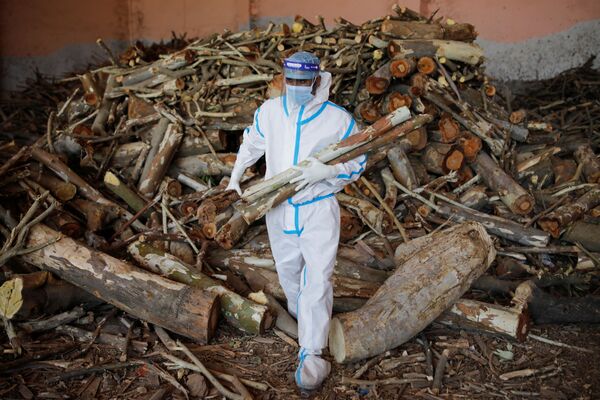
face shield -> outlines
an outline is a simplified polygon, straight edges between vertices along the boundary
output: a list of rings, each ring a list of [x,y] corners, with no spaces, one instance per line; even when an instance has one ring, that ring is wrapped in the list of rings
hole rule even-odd
[[[292,106],[301,106],[309,102],[314,96],[313,91],[314,85],[319,74],[319,61],[317,57],[310,53],[306,52],[299,52],[286,59],[283,61],[286,92],[287,97]]]

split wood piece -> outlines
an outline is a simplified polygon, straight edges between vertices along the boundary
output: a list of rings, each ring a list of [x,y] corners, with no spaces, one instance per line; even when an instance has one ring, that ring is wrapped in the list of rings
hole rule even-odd
[[[436,322],[460,329],[470,329],[504,335],[523,341],[526,337],[529,330],[530,319],[525,307],[520,307],[510,308],[468,299],[459,299],[452,307],[445,311],[441,316],[436,319]]]
[[[229,249],[233,248],[246,232],[250,225],[245,219],[241,213],[236,210],[233,215],[217,232],[214,239],[216,243],[224,249]]]
[[[600,322],[600,296],[589,295],[582,297],[559,297],[548,294],[531,281],[526,281],[519,285],[515,292],[515,296],[527,300],[529,312],[534,323],[539,324],[557,324],[580,323],[587,323],[596,324]]]
[[[390,168],[384,167],[380,172],[383,181],[385,186],[385,194],[384,201],[389,208],[394,209],[396,205],[398,196],[398,188],[392,183],[394,180],[394,176]],[[342,229],[344,229],[344,225],[345,224],[341,223]],[[358,230],[357,234],[361,232]],[[342,220],[343,223],[343,217]]]
[[[579,164],[583,165],[583,174],[585,177],[587,182],[592,183],[596,183],[600,182],[600,161],[592,149],[590,145],[585,145],[577,148],[574,153],[575,158]]]
[[[347,363],[373,356],[400,345],[422,330],[469,289],[471,283],[485,271],[494,259],[496,253],[491,239],[481,224],[468,222],[431,235],[434,239],[431,246],[417,252],[405,263],[399,265],[394,273],[367,302],[363,307],[354,312],[339,315],[332,320],[329,337],[329,348],[337,363]],[[416,246],[412,243],[423,239],[419,238],[398,246]],[[377,335],[373,335],[372,331],[378,331]]]
[[[111,74],[108,76],[105,90],[99,105],[96,116],[92,124],[91,130],[96,134],[102,136],[107,136],[106,128],[106,124],[109,117],[110,112],[113,102],[106,94],[111,92],[116,83],[115,76]]]
[[[444,58],[450,60],[463,62],[472,65],[476,65],[482,62],[484,54],[482,48],[476,44],[447,40],[422,40],[416,39],[414,40],[390,40],[388,47],[388,53],[391,58],[404,57],[416,57],[418,58],[426,56],[439,59]]]
[[[150,141],[150,149],[145,160],[143,168],[140,177],[140,182],[145,181],[150,173],[152,164],[155,157],[163,140],[166,131],[169,125],[169,120],[166,118],[161,118],[150,130],[148,134]]]
[[[345,208],[340,206],[340,242],[343,243],[348,241],[356,237],[361,233],[363,229],[363,225],[360,219],[352,213]],[[395,205],[395,200],[388,196],[389,192],[386,192],[386,202],[387,200],[389,205],[392,200]]]
[[[58,178],[43,171],[43,169],[37,164],[31,167],[29,178],[31,179],[46,189],[58,200],[64,203],[74,198],[78,188],[73,184],[69,182],[66,182]]]
[[[430,142],[423,151],[420,160],[428,171],[438,175],[444,175],[451,171],[456,171],[463,167],[465,163],[465,157],[458,147],[449,144],[434,142]]]
[[[216,158],[212,153],[178,158],[174,159],[168,174],[175,176],[178,172],[192,177],[205,176],[217,176],[230,175],[232,171],[236,156],[234,153],[218,153]]]
[[[550,235],[542,230],[524,226],[510,220],[469,209],[452,205],[447,202],[437,207],[436,212],[446,218],[456,221],[476,221],[484,225],[488,232],[492,234],[527,246],[544,247],[549,243]]]
[[[520,215],[526,215],[532,210],[535,203],[534,198],[510,176],[500,168],[488,154],[484,152],[480,152],[477,157],[473,165],[477,173],[489,188],[497,192],[504,204],[514,213]]]
[[[132,94],[130,94],[127,99],[127,117],[129,120],[142,118],[147,117],[153,115],[157,113],[152,103],[144,99],[142,99]]]
[[[366,79],[365,86],[367,90],[370,94],[376,95],[381,94],[385,92],[389,86],[392,78],[390,70],[390,64],[389,62],[382,65],[371,75]]]
[[[196,272],[190,267],[172,255],[154,247],[149,244],[137,241],[128,246],[128,251],[141,266],[155,273],[160,274],[170,279],[220,296],[220,312],[229,324],[246,332],[254,334],[261,334],[272,324],[272,318],[266,307],[249,300],[226,288],[218,281],[200,272]]]
[[[340,142],[332,144],[315,154],[314,157],[324,163],[328,163],[338,157],[360,146],[373,140],[382,135],[401,123],[406,132],[410,131],[425,124],[417,117],[407,121],[410,117],[410,111],[406,108],[400,108],[380,119],[368,127]],[[243,193],[242,198],[247,202],[253,202],[261,197],[278,189],[300,174],[297,169],[290,168],[285,171],[263,182],[254,185],[249,188]],[[304,166],[308,165],[308,161],[301,161],[298,166]]]
[[[31,253],[21,256],[23,260],[45,270],[52,271],[64,279],[132,315],[206,344],[213,336],[217,327],[219,300],[218,295],[177,283],[142,270],[129,264],[100,252],[88,248],[69,238],[63,238]],[[33,246],[45,244],[56,239],[60,234],[41,223],[32,227],[27,246]]]
[[[562,236],[561,239],[565,240],[572,243],[579,243],[587,250],[591,252],[600,252],[600,225],[593,223],[588,223],[581,221],[577,221],[572,224]]]
[[[542,217],[538,221],[538,225],[545,231],[551,233],[554,238],[558,238],[562,230],[568,227],[569,224],[583,217],[584,214],[600,204],[600,189],[596,188],[593,188],[573,202],[569,202],[561,206],[557,209]]]
[[[441,25],[437,23],[425,23],[414,21],[403,21],[387,19],[381,23],[381,32],[385,34],[390,34],[397,37],[400,37],[416,39],[444,39],[444,31]]]
[[[353,141],[349,143],[344,141],[349,146],[344,146],[342,155],[340,155],[327,162],[329,164],[334,164],[348,161],[361,155],[382,147],[390,143],[399,137],[406,135],[407,133],[420,128],[431,121],[432,117],[427,114],[423,114],[415,117],[411,120],[399,125],[374,139],[362,144],[353,142],[356,135],[350,137]],[[251,223],[263,216],[271,209],[289,198],[295,193],[295,185],[287,183],[290,181],[280,183],[280,179],[288,173],[287,171],[277,176],[275,182],[271,187],[262,185],[259,190],[254,191],[252,197],[259,195],[258,191],[266,193],[265,198],[252,202],[245,203],[241,202],[234,203],[234,206],[242,215],[246,222]],[[297,172],[291,168],[290,173]]]
[[[575,175],[577,171],[577,164],[574,160],[568,159],[561,159],[557,157],[552,157],[551,160],[554,176],[554,185],[557,185],[565,183],[571,180]]]
[[[169,124],[161,142],[149,168],[148,173],[144,179],[140,179],[139,186],[139,191],[141,195],[150,198],[155,194],[168,169],[181,141],[183,136],[181,124]]]
[[[391,60],[389,65],[392,76],[396,78],[403,78],[408,76],[414,72],[416,68],[417,63],[415,57],[410,57],[402,58],[404,57],[399,57]]]
[[[89,200],[114,208],[122,218],[131,219],[133,215],[118,205],[107,199],[97,190],[80,177],[74,172],[55,155],[46,152],[35,146],[32,150],[32,156],[38,161],[43,164],[65,181],[72,183],[78,188],[79,194]],[[141,231],[146,229],[144,225],[138,221],[134,221],[132,225],[136,230]]]
[[[95,306],[102,302],[91,294],[63,280],[57,278],[47,271],[38,271],[32,273],[15,275],[12,279],[19,279],[22,283],[20,293],[12,294],[21,298],[21,304],[12,319],[17,320],[27,320],[39,317],[45,314],[50,315],[63,311],[82,304],[89,306]]]
[[[409,149],[406,143],[401,143],[394,147],[387,152],[387,156],[393,175],[397,181],[409,189],[413,189],[418,186],[419,182],[413,169],[409,159],[406,153]]]
[[[243,265],[244,267],[257,269],[262,268],[276,273],[275,262],[270,250],[238,249],[230,250],[215,250],[209,253],[207,257],[207,261],[211,266],[225,269],[234,263],[239,266]],[[371,268],[349,259],[338,255],[334,268],[333,274],[336,275],[371,282],[384,282],[389,276],[388,272]]]
[[[343,193],[338,193],[336,197],[340,204],[345,207],[356,212],[360,219],[376,233],[381,236],[385,232],[389,232],[391,226],[385,217],[385,213],[368,201],[360,198],[349,196]]]
[[[285,293],[280,285],[277,273],[264,268],[257,268],[249,266],[245,263],[232,260],[227,267],[231,270],[242,274],[253,291],[263,291],[270,294],[279,300],[286,301]],[[337,275],[333,275],[331,279],[333,287],[334,305],[336,302],[336,298],[343,298],[344,300],[348,298],[369,299],[377,290],[381,284],[380,282],[369,282]]]
[[[104,177],[104,183],[106,187],[110,190],[117,196],[123,200],[129,207],[137,213],[138,212],[143,209],[147,202],[139,196],[134,190],[130,188],[118,178],[115,174],[110,171],[107,171]],[[149,212],[147,211],[143,214],[149,217]]]
[[[119,216],[115,212],[116,210],[112,207],[83,199],[75,199],[68,203],[72,207],[85,217],[88,231],[97,232],[106,228],[106,227]]]

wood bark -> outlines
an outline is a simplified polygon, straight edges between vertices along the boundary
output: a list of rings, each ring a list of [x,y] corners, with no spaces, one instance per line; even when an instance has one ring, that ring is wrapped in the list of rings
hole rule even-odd
[[[363,307],[353,312],[339,315],[332,320],[329,338],[329,346],[330,352],[338,363],[347,363],[374,356],[405,342],[423,329],[466,292],[473,281],[486,270],[495,257],[495,250],[491,239],[481,224],[470,222],[455,226],[445,231],[434,234],[433,244],[415,252],[409,260],[399,265],[394,273],[367,302]],[[408,245],[421,239],[417,239],[405,244]]]
[[[596,183],[600,182],[600,161],[592,149],[590,145],[585,145],[579,147],[575,150],[574,155],[578,163],[583,165],[583,174],[585,177],[587,182],[592,183]]]
[[[438,208],[436,212],[447,218],[451,218],[456,221],[476,221],[482,224],[488,232],[495,235],[527,246],[544,247],[549,243],[550,238],[549,234],[541,230],[529,227],[527,228],[520,224],[507,219],[487,214],[477,211],[454,206],[446,203]]]
[[[583,217],[584,214],[600,204],[600,189],[593,188],[573,202],[566,203],[557,209],[542,217],[538,221],[538,225],[545,231],[551,233],[553,237],[557,238],[560,236],[560,232],[564,229],[571,223]]]
[[[397,181],[409,189],[413,189],[417,187],[419,183],[406,152],[408,146],[402,143],[394,147],[387,152],[387,156],[393,175]]]
[[[483,152],[480,152],[476,159],[474,166],[476,171],[489,188],[497,192],[504,204],[514,213],[520,215],[527,215],[533,208],[535,202],[532,196],[524,189],[510,176],[495,163],[490,156]]]
[[[62,278],[132,315],[203,343],[207,343],[212,337],[217,327],[219,300],[218,295],[177,283],[147,272],[103,253],[90,249],[69,238],[63,238],[31,253],[21,256],[23,260],[43,269],[53,272]],[[60,234],[41,223],[32,227],[27,243],[29,247],[46,244],[56,239]]]
[[[219,281],[208,276],[201,272],[194,271],[187,265],[172,255],[150,245],[139,241],[128,246],[128,251],[140,265],[151,271],[162,275],[172,280],[213,293],[221,297],[220,306],[221,314],[229,324],[246,332],[254,334],[262,333],[271,326],[272,318],[266,307],[249,300],[226,288]]]
[[[404,57],[422,57],[426,56],[430,57],[445,58],[450,60],[463,62],[472,65],[478,65],[483,59],[483,50],[478,45],[456,41],[448,40],[426,40],[413,39],[409,40],[391,40],[388,46],[388,51],[391,58]]]
[[[572,224],[562,236],[561,239],[574,243],[579,243],[589,251],[596,252],[600,252],[600,225],[592,223],[588,223],[581,221],[577,221]]]
[[[149,138],[150,145],[150,149],[145,160],[140,177],[140,182],[146,180],[150,172],[153,161],[156,155],[163,140],[166,131],[169,125],[169,120],[166,118],[161,118],[150,130],[148,134]]]
[[[522,341],[526,338],[530,325],[530,319],[525,307],[520,307],[510,308],[468,299],[460,299],[435,320],[436,322],[461,329],[473,329],[478,331],[489,332],[506,336]]]
[[[183,135],[181,125],[177,124],[170,124],[167,128],[162,140],[150,166],[148,173],[144,178],[140,180],[138,189],[141,195],[150,198],[155,194],[168,169],[182,139]]]
[[[232,171],[236,155],[231,153],[218,153],[216,159],[213,154],[208,153],[174,159],[168,172],[175,177],[177,173],[183,173],[186,175],[194,177],[205,176],[217,176],[230,175]]]

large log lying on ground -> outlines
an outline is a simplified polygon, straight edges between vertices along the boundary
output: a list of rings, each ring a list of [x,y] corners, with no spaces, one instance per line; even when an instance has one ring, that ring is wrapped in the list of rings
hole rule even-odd
[[[52,243],[61,234],[42,224],[32,226],[27,245],[31,247],[51,243],[44,247],[22,256],[23,260],[43,269],[53,272],[65,280],[87,291],[134,316],[203,343],[207,343],[212,337],[216,329],[219,315],[219,296],[215,293],[202,290],[166,279],[160,276],[150,273],[103,253],[90,249],[74,240],[64,237]]]
[[[249,300],[226,288],[219,281],[199,272],[193,271],[183,262],[174,256],[143,242],[138,241],[131,244],[127,249],[139,264],[153,272],[163,275],[172,280],[217,294],[221,296],[221,312],[225,319],[233,326],[253,334],[263,333],[265,329],[270,327],[272,319],[266,307]]]
[[[412,256],[399,266],[395,272],[363,307],[353,312],[339,315],[332,320],[329,338],[329,348],[336,361],[340,363],[350,362],[373,356],[404,343],[423,329],[466,292],[473,281],[483,273],[495,258],[495,251],[490,237],[482,225],[474,222],[467,222],[438,233],[411,241],[398,247],[402,251],[403,246],[410,246]]]

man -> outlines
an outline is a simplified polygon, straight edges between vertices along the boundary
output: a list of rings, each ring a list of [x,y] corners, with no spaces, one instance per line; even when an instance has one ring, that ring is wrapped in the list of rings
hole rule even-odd
[[[239,183],[245,169],[253,164],[265,153],[266,159],[265,180],[284,171],[306,159],[310,159],[310,165],[304,168],[296,167],[303,174],[290,182],[298,184],[294,196],[267,213],[266,221],[270,243],[280,282],[287,298],[288,310],[298,321],[300,352],[295,378],[299,388],[310,390],[318,388],[330,372],[330,364],[320,357],[322,349],[326,347],[333,302],[333,288],[330,280],[336,259],[340,229],[340,210],[334,194],[359,177],[366,164],[366,155],[349,162],[330,166],[310,157],[328,145],[339,141],[358,131],[356,125],[348,112],[328,100],[332,74],[319,71],[319,59],[309,52],[299,52],[284,60],[285,91],[283,96],[268,100],[255,112],[253,125],[244,131],[244,139],[239,151],[228,188],[241,194]]]

